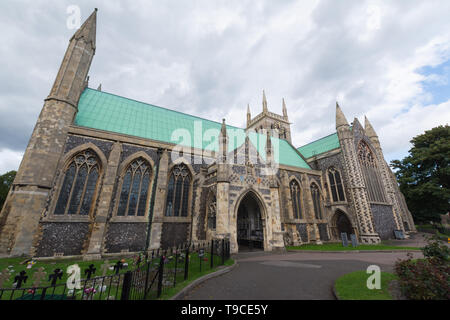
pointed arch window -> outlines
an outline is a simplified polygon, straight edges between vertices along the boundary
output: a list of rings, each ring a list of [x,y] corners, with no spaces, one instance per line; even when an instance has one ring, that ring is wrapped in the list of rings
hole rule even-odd
[[[81,215],[86,216],[90,214],[93,204],[97,188],[100,168],[100,162],[94,151],[88,149],[75,155],[69,163],[64,173],[64,178],[54,212],[55,215]]]
[[[290,183],[290,188],[292,204],[293,207],[294,219],[303,219],[302,212],[301,190],[299,184],[296,180],[292,180]]]
[[[367,188],[369,199],[369,201],[376,202],[386,202],[386,199],[382,182],[378,172],[377,166],[374,155],[369,147],[366,142],[362,140],[358,145],[357,153],[359,162],[360,162],[363,173],[365,184]]]
[[[151,176],[151,166],[144,158],[138,158],[130,163],[126,169],[123,178],[121,187],[117,213],[118,216],[145,216],[147,211],[147,205],[150,192],[149,192]]]
[[[343,185],[341,177],[340,172],[333,167],[328,168],[328,175],[333,202],[345,201],[345,197],[344,192]]]
[[[191,176],[189,170],[185,164],[179,164],[174,167],[170,176],[168,186],[166,202],[166,207],[165,216],[180,216],[187,217],[191,182]]]
[[[322,206],[321,201],[320,190],[317,184],[316,183],[312,183],[310,188],[313,202],[315,217],[317,219],[321,219],[323,218],[322,211]]]
[[[216,200],[216,196],[213,196],[208,206],[208,211],[207,215],[208,223],[208,228],[212,230],[215,230],[216,228],[216,206],[217,202]]]

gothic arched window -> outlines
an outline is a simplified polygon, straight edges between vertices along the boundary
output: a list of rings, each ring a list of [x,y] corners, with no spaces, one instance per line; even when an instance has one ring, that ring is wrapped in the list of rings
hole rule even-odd
[[[336,202],[341,201],[345,201],[345,198],[343,188],[342,180],[340,174],[340,172],[333,167],[332,167],[328,169],[328,177],[329,179],[331,192],[333,201]]]
[[[148,162],[142,158],[138,158],[130,163],[126,169],[123,177],[120,194],[117,212],[117,216],[146,216],[147,200],[150,193],[149,191],[151,176],[151,168]]]
[[[290,183],[290,188],[292,203],[293,207],[294,219],[302,219],[301,190],[299,185],[297,181],[293,179]]]
[[[185,164],[179,164],[174,167],[170,176],[168,186],[166,203],[166,207],[165,216],[188,216],[188,210],[189,196],[191,181],[191,176],[189,170]]]
[[[73,215],[77,214],[82,215],[89,215],[94,201],[94,196],[96,192],[99,175],[99,160],[96,153],[89,149],[79,153],[72,158],[64,173],[64,178],[54,212],[55,215]]]
[[[368,191],[369,201],[378,202],[386,202],[385,194],[383,188],[382,182],[378,173],[377,167],[376,163],[375,158],[370,148],[365,141],[361,141],[358,146],[358,152],[357,150],[358,157],[363,173],[365,183]]]
[[[212,230],[215,230],[216,228],[216,205],[217,201],[216,200],[216,196],[213,196],[208,206],[207,210],[208,228]]]
[[[320,191],[318,186],[316,183],[312,183],[310,188],[313,202],[315,217],[317,219],[322,219],[322,209]]]

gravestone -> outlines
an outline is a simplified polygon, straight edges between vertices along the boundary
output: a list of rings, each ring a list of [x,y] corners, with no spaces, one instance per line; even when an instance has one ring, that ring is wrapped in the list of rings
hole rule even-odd
[[[394,234],[396,239],[401,239],[401,240],[405,239],[405,237],[402,230],[394,230]]]
[[[351,234],[350,237],[351,237],[352,247],[357,247],[358,245],[358,243],[357,238],[355,234]]]
[[[346,232],[342,232],[341,234],[342,244],[345,248],[346,247],[348,246],[348,239],[347,234]]]

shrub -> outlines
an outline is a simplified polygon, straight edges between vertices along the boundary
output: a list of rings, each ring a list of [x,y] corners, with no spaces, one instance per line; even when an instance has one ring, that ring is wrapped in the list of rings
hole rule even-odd
[[[407,298],[415,300],[450,300],[450,259],[449,261],[450,252],[449,248],[443,244],[440,244],[438,238],[434,237],[428,239],[427,245],[422,250],[426,259],[412,260],[412,254],[408,254],[407,260],[399,260],[395,265],[395,272],[399,278],[399,283],[403,291]]]

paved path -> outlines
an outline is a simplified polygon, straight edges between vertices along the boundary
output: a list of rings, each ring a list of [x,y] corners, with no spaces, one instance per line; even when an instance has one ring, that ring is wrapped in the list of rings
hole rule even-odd
[[[353,271],[364,270],[370,265],[374,264],[379,265],[382,271],[392,271],[394,263],[397,259],[406,257],[406,252],[389,253],[385,252],[361,253],[350,253],[290,252],[283,254],[274,254],[262,252],[254,252],[252,253],[244,253],[233,256],[238,264],[231,272],[204,282],[192,290],[184,299],[189,300],[195,300],[199,299],[210,300],[248,300],[252,299],[261,300],[267,299],[284,300],[297,300],[334,299],[331,289],[335,280],[342,275]],[[422,257],[421,252],[416,252],[413,257]]]

